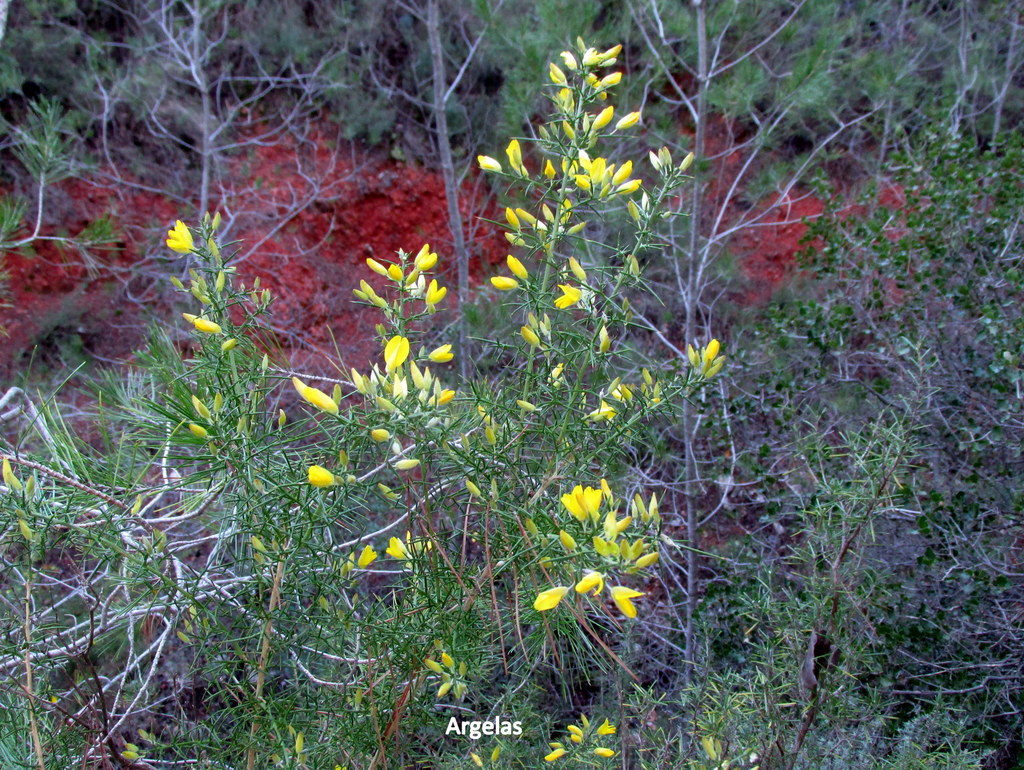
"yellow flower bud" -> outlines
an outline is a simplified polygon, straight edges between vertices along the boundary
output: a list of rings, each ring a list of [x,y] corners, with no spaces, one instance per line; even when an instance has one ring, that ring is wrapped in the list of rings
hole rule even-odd
[[[559,535],[559,540],[566,551],[572,551],[576,549],[577,544],[574,538],[564,530],[560,530]]]
[[[450,361],[454,358],[454,354],[451,352],[452,348],[452,344],[445,344],[431,351],[427,358],[436,363],[445,363]]]
[[[579,262],[574,257],[570,257],[568,261],[570,269],[578,280],[583,283],[587,282],[587,277],[586,273]]]
[[[490,280],[493,286],[499,290],[504,291],[512,290],[516,289],[519,285],[518,281],[513,278],[505,276],[493,276]]]
[[[512,255],[508,255],[506,261],[509,268],[516,277],[522,280],[527,280],[529,273],[521,261]]]
[[[634,111],[621,118],[615,125],[615,130],[617,131],[630,128],[636,125],[639,121],[641,117],[641,113],[638,111]]]
[[[535,331],[528,326],[523,325],[521,329],[521,335],[526,342],[531,346],[537,348],[541,346],[541,340]]]
[[[382,442],[390,440],[391,435],[389,431],[381,428],[371,430],[370,434],[372,439],[377,442]]]
[[[222,332],[222,327],[218,324],[202,317],[196,317],[192,322],[194,326],[198,331],[206,333],[215,334]]]
[[[488,156],[480,155],[476,158],[481,169],[485,171],[497,172],[499,173],[503,171],[501,164],[493,158]]]
[[[608,125],[612,120],[614,113],[614,107],[609,105],[596,116],[592,125],[592,130],[596,132],[599,131]]]
[[[656,550],[650,553],[640,557],[635,563],[638,569],[644,569],[658,561],[659,557],[659,553]]]
[[[4,458],[2,465],[2,475],[4,482],[12,491],[23,491],[23,484],[15,475],[12,469],[9,459]]]
[[[506,150],[506,154],[509,160],[510,165],[513,170],[524,176],[526,175],[526,169],[522,162],[521,149],[518,140],[512,139]]]
[[[333,398],[325,393],[315,388],[306,385],[296,377],[292,377],[292,381],[293,385],[301,397],[310,404],[324,411],[333,415],[337,415],[339,410],[338,405]]]
[[[333,473],[319,465],[313,465],[308,468],[308,480],[311,485],[321,488],[331,486],[336,483],[336,478]]]

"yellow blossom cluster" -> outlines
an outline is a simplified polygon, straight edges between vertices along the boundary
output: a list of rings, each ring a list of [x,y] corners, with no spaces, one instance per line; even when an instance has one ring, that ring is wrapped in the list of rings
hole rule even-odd
[[[465,661],[456,664],[451,655],[442,650],[440,656],[440,661],[429,658],[424,659],[424,665],[441,679],[441,683],[437,691],[437,698],[442,699],[451,691],[459,701],[463,699],[468,689],[466,679],[468,667]]]
[[[608,737],[616,734],[616,727],[610,723],[607,718],[599,725],[594,725],[586,715],[581,715],[581,725],[571,724],[566,727],[569,737],[569,742],[550,742],[549,747],[553,750],[544,757],[545,762],[554,762],[576,752],[581,752],[603,758],[610,758],[615,756],[615,751],[599,744],[606,742]],[[581,763],[590,764],[583,756],[577,758]]]
[[[713,339],[698,351],[691,345],[687,345],[687,355],[692,369],[702,378],[706,380],[711,379],[720,372],[725,362],[725,356],[719,355],[720,345],[718,339]]]
[[[536,145],[553,156],[544,159],[537,175],[531,176],[520,141],[514,138],[506,148],[504,163],[491,156],[481,155],[477,158],[481,170],[524,180],[530,189],[543,191],[534,211],[519,207],[506,209],[505,216],[509,229],[505,234],[510,243],[552,257],[556,242],[582,232],[586,221],[573,221],[575,210],[579,205],[617,196],[628,196],[642,188],[641,179],[632,177],[634,164],[630,161],[617,165],[594,153],[593,148],[602,135],[635,127],[642,117],[637,110],[616,118],[615,106],[607,105],[592,113],[587,108],[593,102],[607,99],[610,89],[621,81],[622,72],[601,72],[616,63],[621,45],[599,52],[578,42],[578,52],[564,51],[561,55],[564,69],[553,62],[548,70],[556,92],[551,96],[558,113],[553,125],[541,127]],[[516,289],[530,274],[519,258],[510,257],[509,266],[514,276],[499,275],[492,278],[491,283],[501,291]],[[586,278],[579,278],[582,286],[558,282],[560,294],[553,303],[560,309],[573,307],[586,299]],[[541,289],[549,289],[544,280]]]
[[[390,537],[389,544],[386,553],[396,559],[407,562],[432,548],[432,541],[419,538],[412,538],[411,533],[407,531],[405,535],[404,541],[397,537]]]
[[[438,254],[430,250],[429,244],[424,244],[409,263],[407,255],[399,251],[401,264],[391,263],[385,265],[373,258],[367,258],[366,263],[371,270],[379,275],[388,279],[398,291],[411,297],[423,300],[427,313],[434,313],[447,294],[447,287],[440,286],[434,277],[428,283],[424,274],[434,268],[438,260]],[[379,308],[392,318],[398,309],[382,297],[364,280],[360,280],[360,288],[353,291],[358,298]]]
[[[621,537],[638,516],[644,524],[657,526],[660,521],[657,497],[652,495],[650,502],[645,504],[639,495],[635,496],[630,514],[620,519],[616,500],[606,480],[602,479],[599,488],[579,485],[561,496],[560,502],[575,522],[578,535],[589,536],[594,556],[582,576],[572,585],[555,586],[539,593],[534,602],[534,609],[541,613],[556,608],[573,587],[577,594],[598,596],[604,589],[610,573],[635,574],[655,564],[659,557],[658,551],[652,549],[642,536],[631,541]],[[609,595],[616,606],[626,617],[635,618],[638,612],[632,600],[645,594],[625,586],[608,586]],[[577,538],[564,528],[558,530],[557,538],[566,554],[577,554],[579,549]],[[538,536],[539,531],[533,519],[527,519],[526,526],[531,535]],[[607,511],[601,515],[606,503]]]
[[[367,569],[378,557],[378,553],[369,545],[365,545],[357,557],[354,551],[349,556],[347,560],[341,565],[341,572],[342,576],[346,576],[356,569]]]

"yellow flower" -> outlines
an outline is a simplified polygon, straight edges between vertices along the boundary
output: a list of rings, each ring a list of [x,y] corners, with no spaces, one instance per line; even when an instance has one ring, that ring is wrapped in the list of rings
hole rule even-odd
[[[403,542],[398,537],[390,537],[389,545],[385,552],[394,558],[405,560],[409,558],[409,552]]]
[[[429,244],[424,244],[414,259],[414,267],[421,272],[429,270],[435,265],[438,259],[438,255],[430,251]]]
[[[522,262],[512,255],[508,255],[506,260],[509,268],[515,276],[522,280],[526,280],[529,274]]]
[[[578,280],[582,282],[586,282],[587,276],[581,264],[574,257],[570,257],[568,262],[570,269]]]
[[[595,421],[610,421],[616,416],[617,410],[602,399],[599,408],[594,410],[587,415],[587,419]]]
[[[608,106],[596,116],[592,125],[592,130],[599,131],[610,123],[614,113],[614,106]]]
[[[604,354],[610,350],[611,342],[606,326],[602,326],[599,332],[599,351]]]
[[[659,554],[656,550],[650,553],[642,556],[635,562],[637,569],[643,569],[657,562],[659,558]]]
[[[616,171],[612,177],[611,182],[612,185],[619,185],[625,182],[632,173],[633,167],[632,161],[627,161]]]
[[[176,220],[174,228],[168,231],[166,245],[172,250],[178,253],[185,254],[191,252],[194,247],[194,242],[193,237],[187,226],[181,220]]]
[[[563,292],[562,296],[558,297],[554,303],[557,308],[561,309],[565,309],[574,305],[579,302],[582,296],[582,292],[578,289],[568,284],[560,284],[559,287]]]
[[[432,308],[441,302],[446,295],[448,290],[447,287],[440,287],[436,279],[432,279],[427,289],[425,296],[425,303]]]
[[[718,355],[720,350],[720,342],[716,339],[712,339],[699,353],[693,349],[692,345],[687,345],[687,353],[691,366],[699,371],[700,375],[706,379],[710,379],[719,373],[725,362],[725,357]]]
[[[521,149],[518,140],[512,139],[506,150],[510,165],[513,170],[525,176],[526,170],[522,162]]]
[[[445,363],[451,361],[454,357],[451,344],[445,344],[431,351],[427,358],[436,363]]]
[[[631,600],[645,594],[623,586],[614,586],[610,588],[613,601],[621,612],[628,618],[635,618],[637,614],[637,609]]]
[[[577,484],[572,491],[562,496],[561,501],[565,508],[580,522],[585,522],[588,518],[592,521],[596,521],[599,516],[599,511],[603,497],[601,490],[590,487],[585,488]]]
[[[577,544],[574,538],[569,533],[564,530],[560,530],[559,535],[559,540],[565,549],[570,552],[575,550]]]
[[[384,277],[388,277],[388,268],[383,265],[373,258],[367,258],[366,263],[373,271]]]
[[[539,347],[541,343],[540,338],[532,328],[524,325],[521,329],[521,335],[526,342],[533,347]]]
[[[369,545],[366,545],[358,557],[357,564],[359,568],[365,568],[371,564],[378,556],[377,552]]]
[[[535,600],[534,605],[534,609],[541,612],[550,610],[556,607],[567,593],[569,588],[565,586],[557,586],[540,593]]]
[[[23,484],[15,475],[8,459],[4,458],[2,465],[2,476],[5,483],[12,491],[21,491],[23,488]]]
[[[410,350],[410,344],[408,339],[402,336],[393,336],[387,343],[385,347],[384,353],[386,372],[389,373],[403,364],[408,357]]]
[[[477,158],[478,163],[481,169],[485,171],[498,172],[499,174],[503,170],[501,165],[498,161],[491,157],[482,155],[478,155]]]
[[[564,748],[557,748],[544,757],[545,761],[549,762],[553,762],[563,756],[566,752]]]
[[[420,460],[413,458],[405,458],[394,463],[394,467],[398,470],[402,470],[402,471],[414,469],[420,465]]]
[[[502,291],[506,291],[515,289],[520,285],[516,279],[506,276],[493,276],[490,280],[494,287]]]
[[[641,117],[641,113],[639,111],[635,111],[628,114],[619,120],[616,124],[615,129],[616,131],[630,128],[636,125],[639,121]]]
[[[543,172],[544,176],[549,179],[553,179],[556,173],[553,165],[550,160],[546,160],[544,165]]]
[[[317,465],[311,465],[308,470],[308,480],[311,485],[322,488],[334,485],[336,482],[336,478],[333,473],[321,466]]]
[[[614,751],[608,748],[603,747],[599,747],[594,749],[593,753],[601,757],[607,758],[611,758],[615,755]]]
[[[619,54],[623,48],[623,44],[617,44],[599,55],[602,65],[609,66],[612,62],[611,60]]]
[[[610,724],[607,717],[602,724],[597,729],[597,734],[602,735],[610,735],[616,733],[616,727]]]
[[[192,314],[183,314],[194,326],[200,332],[215,334],[222,332],[222,326],[203,317],[190,316]]]
[[[716,339],[712,339],[703,351],[702,357],[704,366],[706,366],[711,363],[713,359],[717,356],[720,349],[720,342]]]
[[[576,585],[574,590],[578,593],[585,593],[592,591],[595,596],[603,590],[604,582],[604,577],[602,573],[595,571],[589,571]]]
[[[448,403],[453,400],[456,393],[454,390],[448,389],[444,389],[437,395],[437,405],[440,406]]]
[[[304,400],[320,409],[333,415],[337,415],[339,411],[338,405],[331,396],[315,388],[306,385],[296,377],[292,377],[292,382],[298,393]]]
[[[553,62],[549,64],[549,75],[552,83],[556,85],[565,86],[567,85],[566,77],[563,71]]]

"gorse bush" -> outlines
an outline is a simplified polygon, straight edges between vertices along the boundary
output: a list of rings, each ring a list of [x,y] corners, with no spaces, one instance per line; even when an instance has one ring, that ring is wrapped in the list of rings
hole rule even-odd
[[[634,127],[641,115],[611,105],[619,47],[601,52],[581,44],[551,67],[553,114],[532,139],[512,140],[501,160],[481,155],[479,165],[507,185],[518,205],[506,209],[507,269],[487,284],[515,332],[482,341],[500,367],[462,382],[449,364],[460,352],[438,335],[434,315],[448,300],[439,255],[427,245],[393,259],[371,258],[354,294],[379,312],[379,357],[369,368],[299,373],[268,353],[272,291],[238,280],[227,243],[218,242],[219,215],[172,228],[166,245],[191,265],[189,285],[174,281],[188,305],[189,344],[177,345],[160,329],[136,369],[112,376],[100,387],[96,427],[88,442],[73,433],[50,405],[3,452],[1,667],[11,724],[28,730],[0,737],[15,766],[152,767],[189,759],[202,767],[532,766],[545,761],[611,768],[636,741],[620,704],[645,707],[631,686],[642,679],[630,666],[643,646],[643,621],[667,595],[659,577],[660,549],[678,546],[662,528],[662,503],[631,474],[655,420],[671,419],[681,400],[723,368],[717,340],[690,351],[684,367],[648,359],[632,333],[629,295],[644,290],[641,264],[656,243],[658,223],[689,162],[653,153],[646,185],[636,165],[604,156],[610,136]],[[587,237],[594,224],[619,215],[631,229],[617,228],[614,244]]]

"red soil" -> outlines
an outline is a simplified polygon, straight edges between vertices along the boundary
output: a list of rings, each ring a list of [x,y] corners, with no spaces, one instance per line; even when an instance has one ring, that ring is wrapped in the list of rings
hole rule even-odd
[[[222,227],[224,238],[239,242],[238,276],[249,287],[257,276],[275,298],[271,322],[289,356],[302,350],[343,354],[347,365],[361,365],[376,353],[372,330],[380,315],[356,304],[352,292],[361,278],[378,278],[364,265],[367,256],[390,262],[399,248],[412,253],[428,242],[442,256],[437,269],[441,283],[454,283],[454,268],[443,181],[435,171],[362,155],[348,144],[339,151],[326,137],[317,136],[297,145],[262,146],[232,164],[232,175],[257,182],[218,203],[233,214]],[[70,338],[86,357],[123,358],[144,341],[144,309],[166,318],[171,313],[163,275],[176,268],[162,240],[176,218],[193,221],[187,210],[166,197],[126,185],[114,188],[89,179],[66,181],[50,192],[43,234],[77,234],[94,218],[110,212],[122,236],[117,248],[89,273],[76,253],[62,254],[52,241],[36,241],[30,250],[5,255],[12,307],[0,309],[0,326],[10,334],[0,345],[0,375],[12,375],[35,346],[50,365],[64,364]],[[507,244],[498,232],[478,222],[485,213],[480,191],[466,189],[462,209],[473,272],[504,257]],[[299,356],[296,365],[309,364],[310,355]],[[131,287],[134,304],[126,299],[125,289]],[[455,302],[455,291],[449,291],[447,305]]]
[[[276,297],[270,322],[295,367],[323,369],[328,356],[359,367],[378,354],[373,332],[380,314],[353,302],[352,290],[363,277],[379,288],[381,280],[365,267],[366,256],[389,262],[399,248],[411,253],[427,242],[441,254],[441,283],[454,284],[454,268],[443,181],[435,171],[362,154],[356,148],[319,133],[298,141],[258,147],[229,163],[228,175],[249,185],[210,204],[228,211],[221,235],[241,249],[234,258],[240,279],[250,286],[255,278]],[[165,275],[176,268],[163,242],[165,230],[179,217],[191,222],[195,217],[180,204],[131,183],[111,187],[95,179],[66,180],[50,193],[43,234],[78,233],[94,218],[109,213],[120,229],[121,241],[91,273],[76,253],[63,255],[53,242],[39,241],[29,250],[6,256],[12,307],[0,310],[0,326],[11,334],[0,346],[0,376],[10,376],[37,344],[42,358],[52,364],[65,364],[65,348],[73,340],[82,358],[121,359],[143,342],[146,312],[166,319],[172,314]],[[731,186],[744,161],[739,152],[728,152],[731,130],[724,122],[709,131],[707,151],[717,158],[708,200],[712,207],[726,205],[726,221],[755,220],[758,226],[742,230],[729,243],[749,286],[738,299],[746,304],[764,301],[791,274],[807,228],[802,219],[821,214],[824,203],[803,190],[749,209]],[[502,259],[507,248],[500,231],[481,220],[496,217],[480,189],[467,187],[461,196],[473,271]],[[878,203],[899,209],[903,204],[901,191],[888,187]],[[450,308],[456,299],[453,289],[446,300]]]

